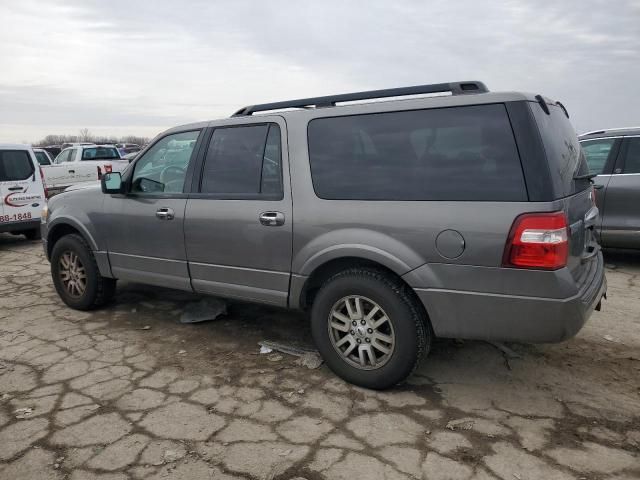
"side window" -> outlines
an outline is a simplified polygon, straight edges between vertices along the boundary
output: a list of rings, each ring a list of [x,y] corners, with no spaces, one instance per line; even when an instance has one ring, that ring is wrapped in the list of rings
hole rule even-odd
[[[617,139],[611,138],[609,139],[597,139],[584,141],[581,145],[584,152],[589,169],[591,174],[601,174],[603,171],[609,157],[612,148],[616,140]]]
[[[199,130],[168,135],[157,142],[136,162],[132,180],[131,192],[141,194],[174,193],[182,193],[188,165],[193,153],[200,132]]]
[[[56,158],[54,162],[56,164],[62,163],[64,162],[68,162],[72,149],[68,149],[61,152]]]
[[[624,168],[623,173],[627,174],[630,173],[640,173],[640,137],[631,137],[627,139],[626,153],[624,160]]]
[[[282,184],[281,149],[281,140],[280,129],[277,124],[270,124],[267,136],[262,165],[261,186],[260,193],[269,194],[282,194],[283,191]]]
[[[206,156],[201,185],[201,193],[252,195],[282,195],[282,179],[280,129],[277,124],[264,124],[235,127],[216,128],[213,133]]]
[[[314,119],[308,124],[308,144],[313,186],[317,195],[324,199],[390,200],[466,200],[489,201],[527,201],[527,194],[521,164],[509,120],[504,104],[487,105],[393,112]]]

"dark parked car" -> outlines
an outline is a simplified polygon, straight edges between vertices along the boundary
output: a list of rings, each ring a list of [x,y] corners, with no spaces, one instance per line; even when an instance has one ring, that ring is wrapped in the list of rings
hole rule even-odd
[[[591,173],[597,175],[595,178],[597,203],[601,214],[595,231],[600,235],[600,243],[605,247],[640,249],[640,127],[602,130],[587,133],[579,137]]]
[[[55,159],[62,149],[60,146],[56,145],[52,145],[48,146],[38,147],[47,151],[52,159]]]
[[[565,108],[558,102],[524,93],[490,93],[481,82],[456,82],[246,106],[230,118],[175,127],[161,134],[125,170],[102,175],[102,195],[92,188],[63,193],[52,199],[43,223],[44,248],[51,263],[52,280],[62,300],[72,308],[87,309],[102,305],[113,295],[119,279],[309,311],[314,341],[329,367],[346,380],[370,388],[387,388],[408,377],[435,337],[555,343],[577,334],[606,293],[603,259],[593,231],[598,214],[586,162]],[[416,94],[431,94],[450,91],[448,96],[415,98]],[[378,100],[402,95],[414,98]]]

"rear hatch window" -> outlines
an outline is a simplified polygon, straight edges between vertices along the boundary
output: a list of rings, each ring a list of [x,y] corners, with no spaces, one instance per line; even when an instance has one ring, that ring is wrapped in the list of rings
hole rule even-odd
[[[0,181],[15,181],[26,180],[34,174],[34,166],[28,152],[23,150],[0,150]]]
[[[585,157],[572,124],[565,114],[563,109],[556,105],[548,105],[550,113],[546,114],[539,104],[532,102],[531,107],[541,135],[550,171],[556,198],[563,198],[590,188],[589,178],[576,179],[575,176],[588,175],[589,171]]]

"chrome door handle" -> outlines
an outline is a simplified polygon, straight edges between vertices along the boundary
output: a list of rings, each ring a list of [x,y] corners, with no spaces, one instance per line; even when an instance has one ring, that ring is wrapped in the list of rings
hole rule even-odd
[[[157,210],[155,216],[156,214],[156,217],[162,220],[170,220],[174,219],[175,215],[173,209],[166,207],[162,207]]]
[[[272,211],[264,212],[259,215],[260,223],[266,226],[282,226],[285,222],[285,217],[282,212]]]

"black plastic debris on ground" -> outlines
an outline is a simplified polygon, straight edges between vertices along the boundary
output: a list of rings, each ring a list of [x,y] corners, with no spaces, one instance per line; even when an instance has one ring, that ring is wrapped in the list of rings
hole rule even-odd
[[[186,324],[197,323],[214,320],[218,317],[227,313],[227,306],[226,302],[220,299],[212,297],[207,297],[198,301],[187,304],[180,318],[180,323]]]

